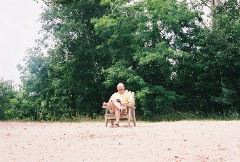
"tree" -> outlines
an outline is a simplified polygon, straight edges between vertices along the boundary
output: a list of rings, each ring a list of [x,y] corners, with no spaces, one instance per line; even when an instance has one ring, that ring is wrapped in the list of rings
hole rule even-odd
[[[190,10],[187,6],[185,2],[178,3],[177,1],[146,0],[131,4],[125,1],[114,1],[108,14],[95,21],[95,28],[98,34],[103,40],[99,48],[105,49],[106,52],[111,53],[112,66],[105,71],[107,78],[105,82],[108,85],[114,85],[117,81],[121,80],[126,83],[132,90],[138,90],[137,95],[141,108],[143,114],[150,117],[155,114],[163,114],[176,111],[176,108],[180,109],[177,103],[183,97],[189,95],[183,90],[174,89],[184,85],[186,79],[188,86],[194,85],[194,67],[190,67],[190,61],[194,61],[194,55],[198,45],[198,36],[200,37],[202,30],[200,26],[201,22],[200,13]],[[189,77],[190,72],[192,76]]]
[[[210,81],[208,81],[213,89],[213,91],[209,91],[209,94],[211,94],[211,99],[210,103],[214,104],[216,109],[222,113],[234,111],[239,111],[239,78],[240,73],[239,68],[239,40],[240,30],[239,21],[240,11],[239,2],[236,0],[230,0],[216,7],[213,11],[213,25],[212,30],[210,30],[206,40],[206,44],[202,51],[204,58],[202,60],[206,62],[205,67],[206,71],[209,71],[209,75],[212,76]]]
[[[21,69],[22,75],[23,87],[13,103],[18,111],[21,118],[29,117],[33,119],[53,119],[70,118],[82,115],[94,117],[102,112],[100,107],[102,102],[107,100],[118,82],[123,82],[129,90],[136,92],[138,113],[150,119],[169,114],[174,114],[180,112],[200,113],[204,115],[215,114],[222,115],[226,113],[239,112],[239,48],[239,2],[235,0],[228,1],[212,8],[212,25],[205,25],[203,19],[203,12],[199,9],[207,3],[197,3],[192,6],[185,1],[169,0],[145,0],[139,1],[117,0],[91,0],[87,1],[79,0],[42,0],[47,5],[41,17],[43,36],[38,46],[29,51],[29,55]],[[46,54],[40,49],[48,45]],[[49,47],[48,42],[54,42]]]
[[[91,20],[102,16],[105,10],[105,7],[101,6],[99,0],[85,1],[60,1],[43,1],[47,6],[41,18],[43,23],[43,40],[40,41],[40,47],[36,50],[30,51],[30,56],[23,69],[23,80],[24,84],[23,89],[26,94],[26,99],[34,104],[36,114],[36,118],[51,119],[70,118],[79,115],[87,115],[91,116],[102,111],[99,107],[102,100],[99,96],[103,96],[104,92],[102,84],[101,85],[102,79],[101,72],[103,66],[108,62],[105,55],[101,53],[96,49],[96,45],[99,39],[94,32],[94,27]],[[41,49],[48,41],[53,42],[53,46],[48,47],[47,55],[43,57]]]
[[[11,101],[15,98],[16,94],[16,90],[15,92],[13,85],[13,82],[9,80],[5,80],[1,79],[0,82],[0,120],[5,119],[9,119],[14,117],[15,115],[15,114],[12,103]]]

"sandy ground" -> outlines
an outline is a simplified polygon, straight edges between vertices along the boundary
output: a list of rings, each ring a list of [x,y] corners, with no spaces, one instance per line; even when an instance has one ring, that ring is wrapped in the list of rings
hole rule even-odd
[[[104,122],[59,123],[46,123],[24,122],[0,122],[0,162],[60,162],[64,161],[69,162],[96,162],[94,161],[109,162],[119,161],[124,162],[154,162],[158,161],[183,162],[220,162],[224,161],[233,162],[240,162],[240,121],[181,121],[179,122],[160,122],[156,123],[138,122],[136,127],[127,127],[126,123],[122,122],[121,127],[117,128],[104,127]]]

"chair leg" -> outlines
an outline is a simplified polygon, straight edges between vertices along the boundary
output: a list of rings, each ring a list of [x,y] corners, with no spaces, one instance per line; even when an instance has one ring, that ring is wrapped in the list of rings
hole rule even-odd
[[[107,117],[106,119],[105,117],[105,125],[107,128],[108,121]]]
[[[134,127],[136,126],[136,119],[135,115],[135,111],[134,109],[132,115]]]
[[[132,115],[132,109],[129,108],[128,112],[129,110],[128,115],[128,126],[130,126],[131,119]]]

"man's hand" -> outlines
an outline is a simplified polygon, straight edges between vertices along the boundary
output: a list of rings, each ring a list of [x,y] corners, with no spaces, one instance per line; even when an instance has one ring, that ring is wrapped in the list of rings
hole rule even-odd
[[[127,104],[121,104],[121,109],[119,110],[123,110],[127,108]]]

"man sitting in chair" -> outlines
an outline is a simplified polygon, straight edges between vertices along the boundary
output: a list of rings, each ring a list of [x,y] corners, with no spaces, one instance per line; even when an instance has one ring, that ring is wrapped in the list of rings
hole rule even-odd
[[[120,114],[128,112],[127,111],[127,107],[129,103],[130,98],[127,92],[127,89],[125,92],[125,87],[123,83],[119,83],[117,86],[117,91],[119,92],[114,93],[110,98],[108,103],[104,102],[102,107],[105,108],[109,109],[111,113],[114,113],[116,119],[115,126],[119,127]],[[113,126],[113,123],[112,124]]]

